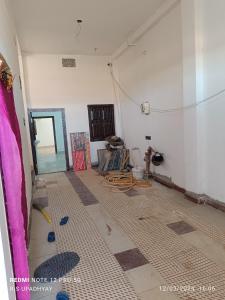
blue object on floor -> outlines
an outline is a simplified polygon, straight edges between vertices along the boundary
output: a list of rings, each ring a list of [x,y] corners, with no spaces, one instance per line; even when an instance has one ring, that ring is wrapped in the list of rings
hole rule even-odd
[[[69,218],[70,217],[66,216],[62,218],[60,222],[60,225],[64,225],[67,224],[67,223],[69,219]]]
[[[48,242],[54,242],[55,240],[55,232],[49,232],[48,237]]]
[[[69,295],[65,292],[59,292],[56,296],[56,300],[69,300]]]
[[[52,257],[44,262],[39,266],[37,268],[34,273],[34,278],[39,279],[44,278],[47,282],[51,282],[53,278],[54,278],[58,279],[64,276],[69,272],[76,266],[77,266],[80,260],[80,258],[77,253],[73,252],[63,252]]]

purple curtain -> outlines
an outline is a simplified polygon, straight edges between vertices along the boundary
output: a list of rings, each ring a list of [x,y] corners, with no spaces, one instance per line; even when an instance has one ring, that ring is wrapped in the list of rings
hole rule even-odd
[[[28,256],[27,245],[27,208],[25,184],[25,179],[22,158],[22,147],[18,121],[17,118],[14,103],[13,92],[7,90],[0,80],[0,159],[5,197],[5,202],[11,243],[12,255],[14,270],[14,276],[17,278],[29,278]],[[30,300],[29,282],[24,282],[20,283],[16,283],[17,296],[17,300]]]

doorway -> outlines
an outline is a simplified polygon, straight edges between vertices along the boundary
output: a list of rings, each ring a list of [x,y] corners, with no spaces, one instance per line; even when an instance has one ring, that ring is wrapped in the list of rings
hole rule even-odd
[[[28,111],[29,115],[30,132],[32,149],[35,174],[42,174],[58,172],[65,171],[69,169],[69,164],[68,151],[66,131],[65,116],[64,109],[33,109]]]

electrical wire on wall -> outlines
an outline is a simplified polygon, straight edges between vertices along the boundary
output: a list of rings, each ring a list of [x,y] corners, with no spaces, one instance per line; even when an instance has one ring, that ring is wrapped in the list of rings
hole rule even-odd
[[[218,92],[208,97],[203,99],[196,103],[191,104],[186,106],[181,107],[164,109],[151,107],[151,112],[158,113],[169,113],[187,110],[188,109],[194,108],[202,104],[211,101],[215,101],[219,99],[214,99],[221,95],[225,93],[225,89],[223,89]],[[113,80],[124,95],[132,102],[139,107],[140,107],[140,104],[136,102],[136,100],[132,97],[130,96],[126,90],[115,77],[113,71],[112,64],[109,65],[110,69],[110,73]]]
[[[124,135],[123,119],[122,113],[120,105],[119,96],[118,92],[116,88],[117,87],[115,82],[112,77],[112,82],[114,95],[116,100],[117,108],[118,120],[120,121],[121,129],[121,135],[123,138],[124,139],[123,133]],[[113,72],[112,69],[112,64],[110,63],[108,63],[108,65],[110,68],[111,72]]]

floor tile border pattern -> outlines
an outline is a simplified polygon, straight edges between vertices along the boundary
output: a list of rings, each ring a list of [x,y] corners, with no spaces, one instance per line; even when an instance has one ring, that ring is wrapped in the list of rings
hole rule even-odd
[[[73,187],[78,194],[82,202],[85,206],[93,204],[99,203],[95,196],[93,194],[80,179],[74,172],[67,172],[65,173]],[[145,263],[149,263],[148,262],[146,259],[138,249],[139,252],[136,258],[137,260],[139,257],[141,265],[142,264],[145,262]],[[117,259],[123,269],[125,270],[126,267],[124,265],[119,259]],[[117,257],[119,258],[124,254],[122,253],[119,253],[115,254],[116,259]],[[139,266],[137,261],[135,262],[133,262],[133,268]],[[132,269],[132,263],[130,263],[129,268],[130,269]],[[127,252],[128,252],[136,249],[129,249],[131,250],[127,250]],[[138,195],[137,191],[134,195]]]
[[[216,291],[212,293],[204,293],[197,289],[196,291],[188,291],[184,292],[179,290],[175,293],[183,300],[195,299],[202,300],[223,300],[225,291],[224,283],[225,281],[225,271],[215,263],[211,261],[202,253],[196,248],[190,245],[183,240],[174,232],[155,218],[151,218],[144,220],[136,220],[137,209],[132,210],[127,208],[127,201],[123,201],[123,197],[118,201],[115,196],[113,200],[106,197],[102,197],[98,192],[98,200],[108,212],[119,224],[122,228],[134,242],[149,261],[159,272],[170,286],[174,285],[183,287],[188,286],[207,286],[209,283],[216,287]],[[87,177],[80,175],[82,182],[87,184]],[[89,173],[89,176],[94,176]]]
[[[87,187],[74,172],[65,172],[66,175],[73,187],[79,196],[82,202],[85,206],[98,203],[98,201],[94,195],[90,191]]]
[[[71,300],[75,299],[84,300],[106,300],[110,299],[115,300],[121,299],[128,300],[136,300],[138,299],[134,289],[123,272],[116,259],[110,251],[84,206],[80,201],[79,197],[67,176],[63,174],[59,178],[58,184],[48,186],[49,205],[52,216],[53,223],[53,227],[56,233],[56,244],[58,253],[65,251],[73,251],[77,252],[81,260],[77,267],[64,277],[67,278],[81,278],[82,283],[70,283],[66,282],[62,283],[63,289],[69,293]],[[69,222],[63,226],[59,226],[59,220],[64,215],[69,215]],[[53,180],[57,180],[57,175],[52,175]]]

